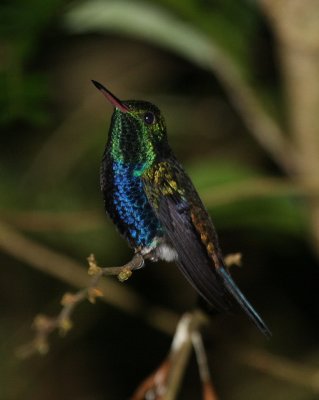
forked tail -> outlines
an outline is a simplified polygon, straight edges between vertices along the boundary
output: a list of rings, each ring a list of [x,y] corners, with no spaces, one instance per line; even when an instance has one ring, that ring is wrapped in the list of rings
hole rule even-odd
[[[222,280],[227,290],[243,309],[249,317],[263,334],[268,338],[272,336],[271,332],[267,326],[258,314],[253,307],[241,292],[231,277],[227,270],[223,267],[217,269],[218,273]]]

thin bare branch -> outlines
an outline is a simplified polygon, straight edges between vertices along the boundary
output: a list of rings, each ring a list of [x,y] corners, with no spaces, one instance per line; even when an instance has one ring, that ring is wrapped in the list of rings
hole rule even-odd
[[[147,305],[139,296],[127,287],[122,287],[114,281],[102,279],[103,276],[112,275],[118,275],[121,282],[129,278],[132,270],[141,268],[144,262],[140,255],[136,254],[130,262],[120,267],[102,268],[97,266],[94,258],[90,256],[88,260],[90,266],[89,275],[93,276],[90,282],[85,270],[79,263],[28,238],[6,224],[0,222],[0,248],[9,254],[33,267],[58,278],[76,287],[84,288],[74,294],[69,294],[63,297],[63,309],[57,317],[50,318],[43,315],[36,317],[33,325],[37,333],[35,338],[29,346],[24,347],[20,354],[25,356],[34,352],[35,348],[39,353],[45,353],[48,348],[47,336],[52,332],[57,329],[65,333],[71,328],[70,316],[76,306],[88,297],[92,300],[97,297],[101,297],[106,302],[136,316],[142,316],[144,320],[164,332],[170,334],[174,331],[178,318],[176,314],[161,307]]]
[[[17,355],[22,358],[28,357],[36,353],[45,354],[49,349],[49,337],[52,332],[59,330],[61,335],[65,335],[72,327],[71,316],[77,306],[85,300],[88,299],[91,303],[95,303],[97,297],[103,297],[103,293],[98,287],[100,281],[103,276],[116,275],[122,283],[129,278],[134,270],[141,268],[144,264],[144,259],[140,254],[136,253],[131,261],[122,266],[117,267],[103,268],[98,266],[92,253],[88,258],[89,267],[88,274],[92,277],[87,287],[74,293],[66,293],[63,297],[61,301],[62,308],[59,314],[55,317],[50,317],[43,315],[36,316],[33,323],[33,327],[35,330],[35,338],[29,343],[20,347],[17,351]]]
[[[77,287],[87,287],[89,280],[86,270],[81,264],[28,238],[10,226],[0,221],[0,249],[32,267]],[[128,288],[121,285],[109,279],[102,278],[99,284],[99,288],[103,294],[102,300],[124,311],[141,318],[155,328],[170,335],[174,333],[178,319],[178,315],[171,311],[164,308],[146,304],[141,297]],[[251,365],[252,367],[270,375],[298,385],[312,389],[317,393],[319,389],[318,382],[319,371],[306,365],[302,365],[258,350],[251,351],[247,350],[240,357],[240,362]],[[52,323],[41,317],[34,322],[38,324]],[[73,302],[64,296],[64,302]],[[185,354],[190,351],[187,345]],[[67,320],[65,313],[62,320]],[[45,343],[42,351],[46,352]]]
[[[170,370],[171,366],[171,361],[167,357],[162,363],[157,370],[147,377],[138,387],[131,398],[131,400],[143,400],[149,398],[156,400],[163,400],[163,396],[167,382],[168,374]]]
[[[178,324],[173,340],[169,357],[171,361],[171,368],[169,372],[165,394],[165,400],[174,400],[178,394],[185,371],[186,367],[188,363],[192,348],[191,336],[192,332],[200,327],[205,321],[202,314],[196,312],[184,314]]]
[[[258,177],[249,179],[236,183],[225,184],[220,187],[216,186],[207,188],[202,191],[202,197],[207,206],[212,207],[231,204],[234,202],[242,201],[259,197],[263,198],[283,196],[301,196],[310,199],[318,195],[318,188],[315,182],[309,182],[302,184],[298,181],[294,181],[268,177]],[[56,231],[60,232],[87,231],[105,226],[105,222],[100,222],[102,221],[100,213],[96,211],[85,210],[78,212],[46,212],[34,210],[32,211],[10,210],[0,210],[0,218],[6,223],[27,231]]]
[[[318,85],[314,84],[319,78],[319,27],[318,23],[319,5],[317,0],[303,2],[296,0],[260,0],[261,8],[269,19],[273,31],[277,42],[277,51],[279,55],[280,65],[283,78],[283,85],[292,140],[299,155],[296,174],[301,183],[306,185],[310,181],[317,185],[317,197],[308,201],[309,221],[312,232],[312,241],[313,248],[319,258],[319,136],[319,116],[318,112],[319,96]]]
[[[211,379],[208,365],[207,358],[201,334],[197,331],[194,331],[191,338],[192,339],[192,343],[195,351],[197,362],[199,368],[199,372],[200,378],[203,384],[207,382]]]
[[[219,400],[213,386],[210,373],[208,364],[207,357],[201,333],[198,330],[193,332],[191,337],[193,346],[195,351],[197,362],[199,369],[199,373],[203,389],[203,400]]]
[[[9,225],[0,221],[0,249],[6,253],[34,268],[59,279],[77,288],[83,288],[87,287],[89,280],[85,267],[79,263],[62,254],[47,247],[46,246],[28,238]],[[102,278],[99,284],[99,288],[103,294],[102,300],[113,306],[118,308],[123,311],[141,318],[155,328],[170,335],[175,331],[175,327],[179,318],[177,314],[167,309],[160,307],[147,304],[140,296],[127,286],[123,286],[114,280]]]
[[[309,182],[305,185],[301,185],[296,181],[280,179],[281,178],[263,177],[259,178],[253,178],[225,185],[219,188],[217,187],[205,189],[202,193],[202,198],[206,205],[212,207],[220,205],[226,205],[241,201],[258,198],[275,198],[281,196],[297,196],[311,198],[317,195],[318,191],[317,184]]]
[[[319,369],[314,367],[289,360],[283,357],[273,355],[265,351],[259,350],[253,350],[248,348],[239,354],[239,360],[245,364],[264,373],[287,382],[301,386],[311,390],[314,392],[319,394]]]
[[[211,378],[205,349],[200,331],[201,327],[205,321],[202,314],[197,312],[184,314],[180,320],[176,329],[171,348],[169,354],[160,367],[142,382],[137,389],[130,400],[144,400],[150,398],[156,400],[174,400],[178,394],[181,384],[189,360],[192,344],[195,350],[203,392],[203,400],[218,400]],[[238,253],[226,255],[225,262],[228,268],[234,265],[240,265],[241,261],[241,254]]]
[[[185,371],[188,363],[192,348],[192,333],[198,330],[207,320],[200,311],[195,311],[191,313],[187,313],[182,316],[177,326],[172,343],[170,351],[167,357],[157,370],[153,373],[141,383],[130,400],[142,400],[150,398],[158,400],[175,400],[180,388]],[[211,400],[208,396],[207,400]]]
[[[55,277],[76,287],[86,287],[88,283],[88,278],[86,270],[84,266],[74,260],[35,241],[28,238],[27,237],[8,225],[0,222],[0,248],[8,254],[43,272]],[[127,288],[122,287],[112,280],[106,280],[100,285],[104,295],[104,299],[110,304],[120,308],[130,313],[135,313],[141,306],[143,302],[141,298],[135,293]]]
[[[242,117],[250,131],[257,141],[264,149],[284,171],[290,174],[296,171],[298,159],[298,154],[292,143],[284,133],[275,119],[268,113],[258,97],[255,91],[245,80],[234,63],[225,52],[220,49],[215,52],[215,57],[211,64],[211,68],[216,74],[218,78],[224,86],[232,102]]]
[[[238,252],[239,253],[231,253],[225,256],[224,259],[225,265],[229,268],[233,266],[238,266],[238,267],[242,266],[242,254]]]
[[[122,266],[112,267],[101,267],[97,265],[94,254],[92,254],[88,257],[89,269],[88,274],[93,277],[92,280],[92,284],[96,285],[103,276],[116,275],[121,283],[125,281],[132,275],[132,271],[142,268],[144,265],[144,258],[140,253],[136,253],[133,257],[129,262]]]
[[[55,211],[29,210],[24,211],[12,209],[2,209],[0,212],[0,216],[1,220],[20,229],[30,232],[48,232],[77,232],[94,230],[98,228],[103,228],[106,226],[107,222],[103,215],[96,211],[91,210],[73,211]]]
[[[203,400],[218,400],[218,398],[214,389],[211,381],[209,381],[205,383],[203,389]]]
[[[200,29],[168,12],[142,6],[137,3],[133,6],[135,13],[123,2],[114,9],[112,5],[112,13],[107,13],[105,4],[86,2],[82,7],[71,10],[66,16],[66,23],[74,32],[97,31],[108,32],[113,30],[117,32],[121,31],[134,36],[145,38],[145,31],[149,42],[166,47],[201,67],[209,70],[218,78],[252,134],[256,139],[269,154],[285,171],[290,172],[295,169],[296,152],[289,140],[285,135],[278,123],[270,115],[260,100],[254,88],[250,85],[241,72],[237,64],[218,43],[210,36],[203,33]],[[124,15],[131,19],[129,29],[125,22]],[[95,18],[84,18],[85,15],[95,15]],[[102,12],[97,12],[97,8],[101,7]]]

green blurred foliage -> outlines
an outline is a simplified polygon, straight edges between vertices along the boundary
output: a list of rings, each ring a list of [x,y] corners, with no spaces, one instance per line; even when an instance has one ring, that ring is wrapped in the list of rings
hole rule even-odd
[[[259,19],[258,10],[253,4],[247,1],[241,2],[235,2],[231,0],[221,1],[223,0],[205,0],[201,1],[191,0],[184,1],[168,0],[157,0],[158,3],[168,6],[180,16],[187,18],[193,25],[199,28],[230,53],[234,59],[238,59],[238,61],[242,66],[249,65],[250,57],[249,49],[253,42],[254,36],[257,32]]]
[[[56,18],[58,9],[63,2],[59,0],[48,0],[44,1],[34,0],[18,0],[8,1],[4,0],[0,6],[0,30],[2,59],[0,73],[0,122],[5,125],[20,120],[33,125],[42,125],[48,121],[49,111],[45,106],[48,102],[48,88],[45,76],[34,66],[34,60],[37,56],[37,52],[42,45],[44,40]]]
[[[238,188],[269,177],[284,178],[282,172],[250,135],[213,72],[215,49],[222,49],[248,84],[252,83],[273,114],[282,119],[284,106],[281,101],[280,82],[273,56],[274,46],[269,28],[254,2],[225,0],[85,1],[68,3],[61,0],[3,1],[0,6],[0,122],[2,137],[0,172],[1,217],[35,240],[83,262],[92,251],[103,264],[116,265],[129,260],[130,251],[103,213],[103,205],[99,191],[98,172],[111,112],[90,83],[90,78],[100,80],[114,90],[119,97],[144,98],[156,102],[165,113],[170,140],[178,156],[184,163],[215,221],[225,252],[243,251],[245,268],[233,273],[274,331],[274,338],[269,344],[263,341],[244,317],[222,319],[220,332],[207,335],[214,380],[222,399],[269,399],[310,400],[315,398],[311,391],[272,378],[237,364],[233,356],[243,343],[255,344],[302,361],[318,364],[318,357],[309,357],[317,347],[317,328],[314,320],[317,310],[316,261],[309,246],[307,210],[301,197],[276,187],[267,195],[242,195]],[[14,357],[15,348],[32,336],[28,325],[37,312],[57,313],[60,297],[69,287],[2,253],[0,302],[3,306],[0,324],[0,399],[112,399],[127,398],[141,380],[159,364],[169,347],[170,339],[142,322],[106,305],[82,306],[75,314],[75,327],[65,339],[54,338],[49,356],[21,362]],[[173,266],[153,265],[135,275],[127,284],[152,302],[182,313],[194,304],[193,291]],[[186,399],[200,398],[194,361],[181,398]],[[82,214],[77,221],[63,223],[63,218],[75,212]],[[38,225],[47,213],[57,224]],[[220,202],[221,198],[229,193],[228,201]],[[94,213],[95,219],[86,216],[88,211]],[[33,217],[23,222],[24,215]]]

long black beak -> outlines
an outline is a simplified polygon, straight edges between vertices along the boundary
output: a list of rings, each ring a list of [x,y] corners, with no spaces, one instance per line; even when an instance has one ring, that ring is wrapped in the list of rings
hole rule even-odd
[[[128,112],[129,110],[129,108],[125,105],[114,95],[100,83],[94,80],[92,80],[92,82],[96,88],[100,90],[101,92],[113,106],[119,109],[123,112]]]

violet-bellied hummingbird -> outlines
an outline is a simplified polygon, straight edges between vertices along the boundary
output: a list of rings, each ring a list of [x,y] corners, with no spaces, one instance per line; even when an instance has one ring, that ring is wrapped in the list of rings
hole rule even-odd
[[[229,311],[237,303],[267,338],[271,335],[269,329],[242,293],[232,278],[225,264],[219,244],[218,237],[210,217],[203,204],[191,180],[175,156],[168,143],[165,121],[159,109],[149,102],[132,100],[121,101],[99,82],[91,81],[114,107],[108,138],[101,165],[100,176],[101,190],[104,198],[105,210],[121,233],[135,252],[154,261],[160,260],[174,261],[191,284],[208,304],[218,311]]]

